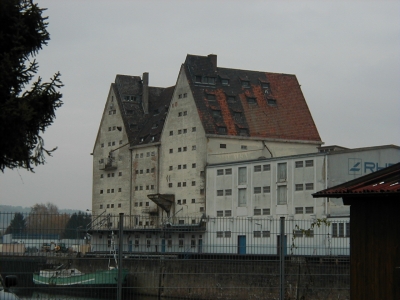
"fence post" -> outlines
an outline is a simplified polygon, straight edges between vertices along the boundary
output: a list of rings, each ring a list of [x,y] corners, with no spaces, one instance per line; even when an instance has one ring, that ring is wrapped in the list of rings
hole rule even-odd
[[[119,238],[118,257],[118,278],[117,295],[117,299],[120,300],[122,299],[122,262],[123,242],[123,229],[124,213],[120,213],[119,216]]]
[[[280,217],[280,241],[279,246],[280,252],[279,250],[280,266],[280,300],[284,300],[285,298],[285,276],[284,272],[285,252],[285,217]]]

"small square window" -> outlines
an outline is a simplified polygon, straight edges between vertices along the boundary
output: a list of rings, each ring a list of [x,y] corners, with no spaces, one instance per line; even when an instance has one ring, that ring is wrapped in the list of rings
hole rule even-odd
[[[122,188],[118,188],[118,192],[121,192],[122,190]]]
[[[185,117],[187,115],[187,111],[184,111],[183,114]]]
[[[261,172],[261,165],[257,165],[255,166],[254,167],[254,172]]]
[[[179,94],[178,97],[180,100],[182,98],[182,94]]]
[[[185,164],[183,164],[182,167],[182,169],[187,169],[187,165]]]
[[[196,145],[192,145],[192,151],[196,150]]]
[[[226,148],[226,144],[220,144],[220,148]]]
[[[204,207],[200,207],[199,210],[200,212],[204,212]]]
[[[223,196],[223,190],[217,190],[217,196]]]
[[[224,174],[224,170],[222,169],[218,169],[217,172],[218,177],[219,176]]]
[[[119,172],[119,176],[122,176],[122,172]]]
[[[308,214],[313,214],[314,212],[314,207],[306,207],[305,209],[305,213]]]
[[[225,210],[225,217],[231,217],[232,213],[232,211],[230,210]]]
[[[268,105],[272,106],[276,106],[277,105],[277,101],[274,99],[267,99],[267,101]]]
[[[217,211],[217,217],[223,217],[223,211]]]
[[[270,215],[270,209],[269,208],[265,208],[262,210],[263,214],[264,215]]]
[[[261,187],[254,187],[254,194],[260,194],[261,192]]]
[[[250,82],[245,80],[242,80],[242,87],[250,87]]]
[[[296,161],[295,164],[295,168],[302,168],[303,166],[303,161]]]
[[[263,189],[263,193],[270,193],[271,191],[271,190],[270,186],[264,186]]]
[[[227,196],[231,196],[232,194],[232,189],[226,189],[225,192],[226,197]]]
[[[182,166],[180,165],[178,165],[178,170],[180,170]]]
[[[169,153],[173,153],[173,149],[169,149]]]
[[[295,214],[303,214],[303,207],[295,207]]]
[[[182,152],[182,148],[180,147],[178,147],[178,152]]]
[[[196,181],[192,181],[192,186],[196,186]]]
[[[229,85],[229,80],[227,79],[221,79],[221,84],[224,85]]]
[[[262,237],[269,238],[270,236],[270,231],[262,231]]]
[[[103,194],[103,190],[100,190],[100,194]]]
[[[253,232],[254,238],[261,238],[261,231],[255,231]]]
[[[177,200],[177,204],[180,205],[181,205],[181,200],[179,200],[181,199]]]
[[[301,230],[294,230],[294,237],[303,237],[303,231]]]
[[[223,238],[223,233],[225,232],[221,231],[217,231],[216,234],[217,234],[217,238]]]
[[[192,132],[196,132],[196,127],[192,127]]]
[[[178,115],[178,117],[181,117],[182,116],[182,112],[179,112]]]
[[[181,187],[181,182],[178,182],[177,185],[177,187]]]
[[[312,183],[306,183],[305,185],[305,189],[308,190],[313,190],[314,188],[314,184]]]
[[[101,147],[104,148],[104,143],[101,143]]]
[[[225,175],[231,175],[232,173],[232,169],[230,168],[226,169],[225,170]]]
[[[227,98],[228,103],[232,103],[236,102],[236,97],[232,95],[228,95]]]
[[[261,209],[254,209],[254,215],[261,215]]]
[[[178,130],[178,135],[182,134],[182,130]]]
[[[247,145],[241,145],[241,150],[247,150]]]
[[[101,203],[100,208],[101,209],[103,209],[103,205]]]
[[[169,134],[171,137],[173,135],[173,131],[170,131]]]
[[[186,152],[187,151],[187,147],[183,147],[183,152]]]
[[[303,189],[303,184],[295,184],[295,190],[298,191],[302,191]]]
[[[305,166],[308,167],[313,167],[314,163],[314,161],[312,160],[306,160],[305,162]]]
[[[225,231],[225,238],[230,238],[231,236],[231,231]]]
[[[195,199],[191,199],[191,203],[195,203]]]
[[[187,98],[187,93],[184,93],[183,96],[183,98]]]
[[[174,184],[170,183],[168,184],[169,188],[172,188],[174,186],[172,185]]]
[[[196,168],[196,163],[192,163],[192,168]]]

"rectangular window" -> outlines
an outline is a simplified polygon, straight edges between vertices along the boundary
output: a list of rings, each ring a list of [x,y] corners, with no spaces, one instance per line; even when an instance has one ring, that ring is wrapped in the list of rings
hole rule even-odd
[[[270,215],[270,209],[268,208],[264,208],[263,211],[263,215]]]
[[[178,152],[182,152],[182,148],[180,147],[178,147]]]
[[[223,190],[217,190],[217,196],[223,196]]]
[[[173,166],[169,166],[169,169],[170,171],[173,170]]]
[[[241,145],[241,150],[247,150],[247,145]]]
[[[227,79],[221,79],[221,84],[224,85],[229,85],[229,80]]]
[[[256,216],[261,215],[261,209],[254,209],[254,215]]]
[[[238,206],[241,207],[245,207],[247,204],[246,189],[239,189],[238,192]]]
[[[192,163],[192,168],[196,168],[196,163]]]
[[[313,190],[314,188],[314,184],[312,183],[306,183],[305,185],[305,189],[308,190]]]
[[[255,166],[254,167],[254,172],[261,172],[261,165],[257,165]]]
[[[262,237],[267,238],[271,237],[270,236],[270,231],[262,231]]]
[[[247,100],[248,104],[257,104],[256,98],[252,97],[248,97]]]
[[[232,103],[236,102],[236,97],[232,95],[227,96],[227,99],[228,103]]]
[[[196,186],[196,181],[192,181],[192,186]]]
[[[277,204],[280,205],[286,205],[287,203],[287,190],[286,185],[282,185],[284,186],[278,186],[277,193]]]
[[[339,224],[335,223],[332,223],[332,237],[338,237],[338,228],[337,228],[338,226],[337,225]]]
[[[227,132],[227,128],[225,127],[218,127],[218,133],[221,134],[226,134]]]
[[[261,231],[255,231],[253,232],[254,238],[261,238]]]
[[[220,144],[220,148],[226,148],[226,144]]]
[[[185,164],[183,164],[182,167],[183,169],[187,169],[187,165]]]
[[[344,223],[340,223],[338,224],[339,226],[339,237],[344,237]]]
[[[187,129],[183,129],[183,134],[186,134],[187,133]]]
[[[217,211],[217,217],[223,217],[223,211]]]
[[[301,230],[294,230],[294,237],[303,237],[303,231]]]
[[[231,210],[225,210],[225,217],[231,217],[232,213]]]
[[[238,180],[238,184],[241,185],[246,184],[247,182],[247,168],[245,167],[239,167],[238,172],[239,173]]]
[[[196,145],[192,145],[192,151],[195,150],[196,150]]]
[[[207,94],[207,99],[210,100],[216,100],[216,98],[215,94]]]
[[[178,182],[177,185],[177,187],[181,187],[181,182]]]
[[[248,81],[242,80],[241,84],[242,82],[242,87],[250,87],[250,82]]]
[[[186,152],[187,151],[187,147],[183,147],[183,152]]]
[[[232,173],[232,169],[230,168],[226,169],[225,170],[225,175],[231,175]]]
[[[305,166],[308,167],[313,167],[314,163],[314,161],[312,160],[306,160],[305,162]]]
[[[184,241],[183,240],[179,240],[179,248],[183,248],[184,246]]]
[[[264,186],[263,189],[263,193],[270,193],[271,189],[270,186]]]
[[[314,212],[314,207],[306,207],[305,210],[306,214],[313,214]]]
[[[261,187],[254,187],[254,194],[260,194],[261,192]]]
[[[231,238],[231,231],[225,231],[225,238]]]
[[[303,161],[296,161],[295,164],[295,168],[302,168],[303,166]]]
[[[303,214],[303,207],[295,207],[295,214]]]
[[[216,234],[217,234],[217,238],[223,238],[223,231],[217,231]]]
[[[169,153],[173,153],[173,149],[169,149]]]
[[[278,163],[278,181],[286,181],[287,179],[287,164],[285,163]]]
[[[222,169],[218,169],[217,172],[218,177],[219,176],[224,174],[224,170]]]
[[[170,183],[168,184],[169,188],[172,188],[174,186],[172,185],[174,184]]]
[[[196,132],[196,127],[192,127],[192,132]]]
[[[170,131],[169,134],[171,136],[173,136],[173,131]]]
[[[295,190],[298,191],[302,191],[303,189],[303,184],[295,184]]]
[[[195,199],[191,199],[191,203],[195,203]]]
[[[227,196],[231,196],[232,194],[232,189],[226,189],[225,192],[226,197]]]
[[[178,165],[178,170],[180,170],[181,169],[181,165]]]
[[[182,134],[182,130],[178,130],[178,135]]]

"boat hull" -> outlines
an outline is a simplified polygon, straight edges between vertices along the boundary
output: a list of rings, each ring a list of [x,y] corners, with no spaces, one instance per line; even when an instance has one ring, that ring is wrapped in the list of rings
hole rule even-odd
[[[46,277],[39,274],[33,274],[33,281],[35,285],[46,286],[51,286],[55,287],[60,286],[116,286],[118,282],[118,269],[111,269],[113,270],[99,271],[92,273],[83,274],[72,276],[63,277],[57,276]],[[123,283],[125,282],[126,276],[128,273],[128,269],[122,269],[122,275]]]

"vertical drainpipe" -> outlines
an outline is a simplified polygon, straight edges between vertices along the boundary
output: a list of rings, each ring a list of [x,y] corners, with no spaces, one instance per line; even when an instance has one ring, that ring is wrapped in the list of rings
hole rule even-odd
[[[328,185],[328,173],[327,175],[328,171],[328,156],[326,153],[325,156],[326,161],[325,168],[325,189],[327,189]],[[323,198],[325,199],[325,215],[328,216],[328,210],[327,197]]]

